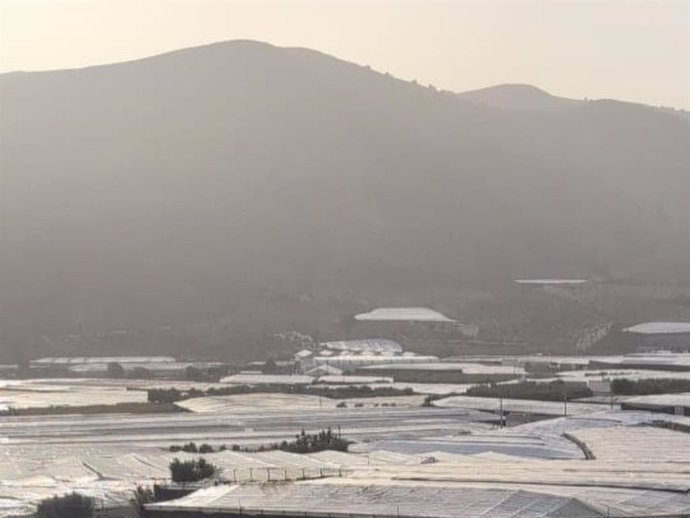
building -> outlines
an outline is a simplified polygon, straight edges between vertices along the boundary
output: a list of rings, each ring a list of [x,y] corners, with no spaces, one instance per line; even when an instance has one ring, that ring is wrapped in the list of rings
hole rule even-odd
[[[633,339],[638,350],[642,352],[661,351],[659,350],[678,352],[690,352],[690,322],[646,322],[624,329],[623,332],[628,333]]]
[[[366,329],[388,335],[402,334],[409,337],[421,337],[425,336],[453,338],[476,338],[479,331],[478,326],[459,322],[435,310],[424,307],[384,307],[355,315],[354,318],[356,325],[359,329]]]

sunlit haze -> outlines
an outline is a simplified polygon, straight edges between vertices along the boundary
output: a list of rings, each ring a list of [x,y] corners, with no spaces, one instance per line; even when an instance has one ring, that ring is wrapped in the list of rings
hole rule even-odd
[[[563,0],[417,1],[299,0],[0,0],[0,71],[74,68],[130,60],[182,48],[230,39],[253,39],[279,45],[311,48],[403,78],[458,92],[503,83],[524,83],[536,85],[554,94],[575,98],[610,98],[690,109],[690,2],[683,0],[615,0],[611,1]]]

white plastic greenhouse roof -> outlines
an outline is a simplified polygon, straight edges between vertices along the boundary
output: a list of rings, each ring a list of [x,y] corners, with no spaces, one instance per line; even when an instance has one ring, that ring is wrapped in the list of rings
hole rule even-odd
[[[437,322],[456,322],[439,312],[425,307],[392,307],[390,308],[377,308],[369,312],[359,314],[355,316],[355,319],[361,321],[414,321]]]
[[[562,416],[566,410],[568,415],[580,415],[600,411],[603,406],[596,404],[569,402],[565,405],[561,402],[552,401],[530,400],[503,398],[502,403],[503,412],[517,412],[531,414]],[[434,405],[440,407],[458,407],[493,412],[498,412],[501,407],[501,402],[500,398],[464,396],[453,396],[435,401]]]
[[[71,365],[95,363],[99,364],[106,363],[118,363],[122,364],[133,363],[152,363],[175,362],[176,358],[169,356],[154,356],[150,357],[142,356],[116,356],[106,357],[91,356],[87,357],[47,357],[31,361],[31,365]]]
[[[630,397],[625,400],[625,403],[631,403],[644,405],[657,406],[690,407],[690,393],[676,393],[674,394],[669,394],[647,395]]]
[[[310,376],[294,375],[283,375],[277,374],[273,375],[256,373],[258,374],[237,374],[222,378],[220,382],[230,384],[249,384],[253,385],[258,384],[274,384],[297,385],[304,385],[311,384],[314,380],[314,378]]]
[[[487,365],[478,363],[450,362],[442,362],[438,361],[437,362],[406,364],[396,364],[394,363],[364,367],[364,369],[380,369],[401,370],[444,371],[456,371],[468,374],[526,374],[523,367],[504,365]]]
[[[590,281],[586,279],[570,279],[548,278],[541,279],[517,279],[513,281],[519,284],[532,285],[565,285],[580,284],[589,283]]]
[[[646,322],[624,329],[625,332],[640,334],[675,334],[690,333],[690,322]]]
[[[197,493],[181,499],[149,505],[147,509],[154,510],[218,511],[242,509],[248,511],[282,514],[291,512],[307,516],[345,515],[350,516],[399,516],[445,518],[464,517],[545,518],[566,516],[584,518],[605,516],[575,499],[511,489],[498,490],[487,488],[411,486],[403,485],[322,484],[297,483],[272,486],[260,485],[229,486],[205,490],[203,494]]]
[[[376,352],[380,352],[399,353],[403,351],[402,346],[394,340],[386,339],[361,339],[359,340],[335,341],[322,343],[321,345],[328,349],[347,351],[358,351],[371,353]]]

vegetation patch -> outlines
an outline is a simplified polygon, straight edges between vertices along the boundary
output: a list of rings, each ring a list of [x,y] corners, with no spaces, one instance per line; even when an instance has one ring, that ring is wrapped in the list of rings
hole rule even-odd
[[[202,457],[197,459],[182,461],[176,458],[170,463],[169,468],[173,482],[183,483],[192,482],[196,482],[213,477],[218,471],[217,467]]]
[[[674,379],[658,378],[650,379],[632,380],[625,378],[614,379],[611,383],[611,391],[617,395],[645,395],[675,393],[690,392],[690,380],[684,379]]]
[[[284,441],[256,447],[241,447],[236,444],[230,446],[222,445],[215,448],[211,445],[206,443],[198,445],[192,441],[183,445],[171,445],[168,450],[172,452],[203,453],[213,453],[227,450],[248,452],[278,450],[294,453],[313,453],[328,450],[347,451],[350,441],[343,439],[340,435],[333,432],[331,428],[329,428],[313,434],[307,434],[304,429],[291,441]]]
[[[7,410],[0,412],[0,416],[6,415],[23,416],[60,415],[80,414],[84,415],[107,414],[119,414],[123,413],[136,414],[153,414],[183,412],[188,411],[170,403],[166,404],[158,404],[150,402],[129,402],[108,405],[66,406],[55,406],[40,408],[17,409],[11,408]]]
[[[591,397],[593,394],[591,390],[581,384],[567,383],[559,380],[546,383],[542,383],[530,381],[497,385],[479,385],[468,389],[465,395],[479,397],[485,397],[540,400],[547,401],[559,401]]]
[[[94,511],[95,503],[93,498],[74,492],[68,494],[45,499],[38,504],[35,516],[38,518],[90,518],[94,516]]]

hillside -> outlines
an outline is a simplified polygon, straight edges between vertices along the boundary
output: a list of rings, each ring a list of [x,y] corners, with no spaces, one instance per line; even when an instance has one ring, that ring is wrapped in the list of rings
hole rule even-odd
[[[567,110],[516,111],[413,84],[311,50],[275,47],[251,41],[231,41],[130,62],[75,70],[0,75],[0,249],[0,330],[3,352],[53,350],[56,337],[128,329],[174,329],[176,348],[237,352],[263,343],[261,337],[276,330],[305,329],[326,334],[350,311],[372,304],[435,304],[453,312],[462,309],[454,303],[462,290],[489,289],[514,277],[591,276],[669,283],[690,282],[689,122],[648,107],[612,101],[578,102]],[[75,349],[87,349],[92,345],[83,341]]]
[[[532,111],[560,111],[581,106],[585,101],[554,96],[539,88],[530,85],[514,84],[505,84],[464,92],[457,94],[461,99],[483,104],[490,107],[513,110]]]

